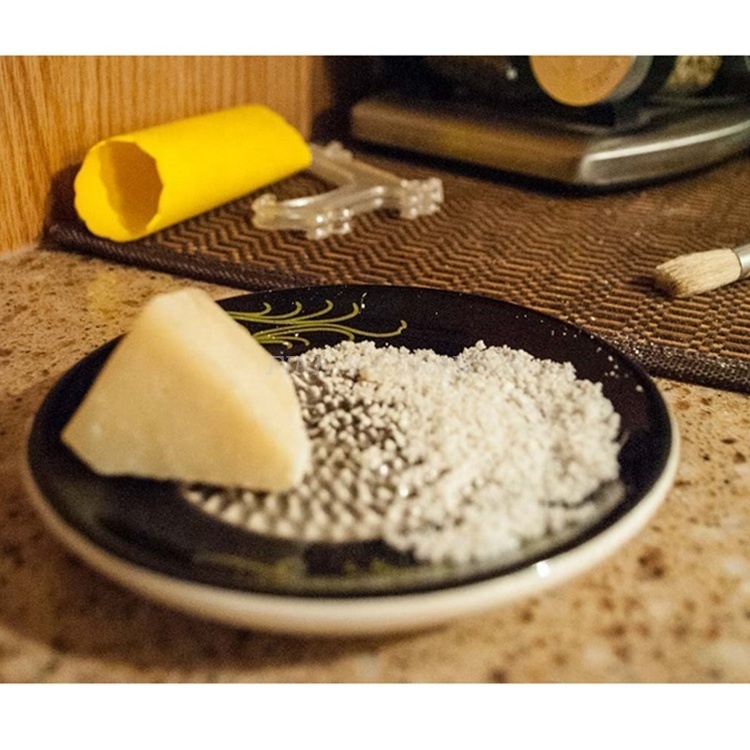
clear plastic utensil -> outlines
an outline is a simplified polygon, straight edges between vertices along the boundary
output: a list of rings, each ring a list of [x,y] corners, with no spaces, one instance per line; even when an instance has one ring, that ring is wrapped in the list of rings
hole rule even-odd
[[[254,227],[265,229],[277,229],[304,231],[307,239],[322,239],[334,234],[344,234],[350,232],[352,219],[360,214],[380,209],[397,209],[401,218],[412,219],[437,212],[443,200],[443,188],[441,179],[409,180],[400,178],[388,172],[358,161],[337,141],[324,146],[310,144],[313,155],[313,161],[308,171],[323,180],[338,186],[328,192],[279,202],[271,192],[262,195],[252,203]]]

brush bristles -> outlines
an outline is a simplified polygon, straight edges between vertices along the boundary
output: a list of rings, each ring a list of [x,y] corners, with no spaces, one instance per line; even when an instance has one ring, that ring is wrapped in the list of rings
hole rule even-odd
[[[741,266],[737,255],[730,249],[717,249],[681,256],[670,260],[660,265],[655,269],[654,280],[657,287],[672,297],[686,297],[715,289],[736,281],[741,276]]]

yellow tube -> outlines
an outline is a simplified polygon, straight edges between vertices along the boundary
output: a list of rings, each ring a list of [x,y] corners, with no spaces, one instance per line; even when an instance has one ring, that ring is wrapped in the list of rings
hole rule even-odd
[[[312,159],[310,148],[298,131],[279,115],[263,105],[244,105],[227,110],[193,117],[106,139],[89,149],[75,180],[75,209],[92,234],[120,242],[135,240],[275,182],[308,167]]]

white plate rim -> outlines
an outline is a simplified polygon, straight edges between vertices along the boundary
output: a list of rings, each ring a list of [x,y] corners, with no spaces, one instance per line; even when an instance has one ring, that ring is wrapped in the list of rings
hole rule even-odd
[[[71,526],[47,503],[34,478],[26,452],[22,461],[23,480],[32,504],[49,530],[71,552],[108,578],[149,599],[191,615],[233,626],[301,636],[370,636],[433,628],[461,617],[479,614],[513,601],[540,593],[594,567],[635,536],[647,523],[667,496],[676,475],[680,453],[680,439],[675,418],[669,404],[663,402],[671,429],[670,450],[661,473],[647,493],[615,523],[571,549],[527,567],[486,580],[432,591],[346,598],[302,597],[246,592],[182,580],[133,564],[102,549]]]

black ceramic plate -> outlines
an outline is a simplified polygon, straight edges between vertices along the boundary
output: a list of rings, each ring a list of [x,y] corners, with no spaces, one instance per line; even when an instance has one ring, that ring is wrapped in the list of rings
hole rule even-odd
[[[487,563],[450,567],[419,564],[380,543],[323,544],[286,541],[257,535],[213,518],[184,500],[174,483],[99,476],[88,469],[60,442],[60,433],[98,373],[116,340],[91,353],[62,377],[45,400],[34,421],[28,443],[28,481],[38,510],[62,540],[91,564],[125,584],[168,603],[199,614],[240,624],[306,632],[361,632],[424,625],[535,590],[591,566],[641,527],[671,485],[677,459],[676,434],[668,409],[650,378],[616,349],[588,333],[550,317],[493,299],[431,289],[378,286],[324,286],[245,295],[221,301],[223,307],[258,337],[276,357],[292,355],[350,337],[455,355],[478,340],[525,350],[537,357],[574,363],[578,377],[600,382],[621,418],[620,478],[622,491],[595,522],[566,537],[551,538],[513,558],[505,557]]]

